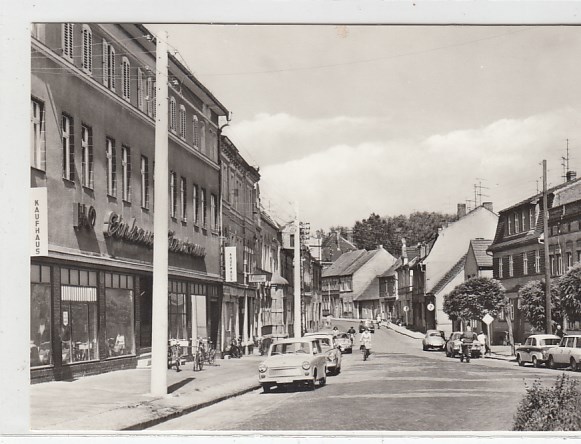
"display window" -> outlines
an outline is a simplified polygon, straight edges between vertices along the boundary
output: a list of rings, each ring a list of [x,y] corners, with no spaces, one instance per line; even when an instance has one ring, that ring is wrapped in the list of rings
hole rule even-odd
[[[30,363],[31,367],[49,365],[53,364],[51,333],[51,284],[50,267],[33,264],[31,264],[31,285],[30,326]]]
[[[134,325],[134,281],[133,276],[113,273],[105,273],[105,304],[106,308],[105,319],[105,326],[108,357],[112,357],[135,354]]]
[[[75,269],[61,268],[61,316],[60,335],[62,351],[62,364],[68,364],[98,359],[98,339],[97,335],[98,323],[97,290],[97,272]]]
[[[189,336],[187,332],[187,311],[186,306],[187,284],[184,282],[170,281],[169,284],[168,306],[169,326],[169,339],[188,339]]]

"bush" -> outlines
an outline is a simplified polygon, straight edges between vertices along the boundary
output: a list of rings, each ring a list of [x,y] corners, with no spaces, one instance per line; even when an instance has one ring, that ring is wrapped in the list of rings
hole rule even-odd
[[[519,404],[514,420],[513,430],[518,431],[581,431],[581,394],[578,381],[563,373],[556,381],[552,387],[543,387],[539,379],[533,382],[532,386],[526,386],[526,394]]]

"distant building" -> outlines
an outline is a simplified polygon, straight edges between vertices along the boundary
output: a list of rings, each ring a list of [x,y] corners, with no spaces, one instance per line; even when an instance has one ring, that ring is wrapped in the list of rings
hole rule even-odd
[[[323,238],[320,249],[321,249],[321,256],[320,260],[324,268],[326,268],[336,261],[341,255],[347,252],[357,250],[357,248],[354,244],[349,234],[350,239],[344,238],[338,230],[330,233]]]
[[[492,240],[480,239],[471,240],[464,267],[465,280],[475,277],[486,277],[493,278],[493,260],[492,255],[487,253],[487,250],[492,243]]]

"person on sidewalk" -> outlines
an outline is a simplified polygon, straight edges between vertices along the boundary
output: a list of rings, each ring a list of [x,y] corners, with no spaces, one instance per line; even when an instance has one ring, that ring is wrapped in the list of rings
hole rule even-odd
[[[484,334],[481,330],[477,337],[477,339],[485,348],[485,355],[490,355],[490,348],[488,344],[487,337],[488,336]]]
[[[562,328],[561,325],[557,325],[555,333],[558,337],[562,339],[566,334]]]

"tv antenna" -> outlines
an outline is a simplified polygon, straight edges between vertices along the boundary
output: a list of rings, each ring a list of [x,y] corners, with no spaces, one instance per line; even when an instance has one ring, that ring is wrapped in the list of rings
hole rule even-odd
[[[562,156],[561,159],[561,164],[563,168],[563,173],[562,177],[564,182],[568,181],[567,180],[567,174],[570,170],[569,169],[569,163],[570,159],[569,152],[569,139],[566,139],[566,156]]]

